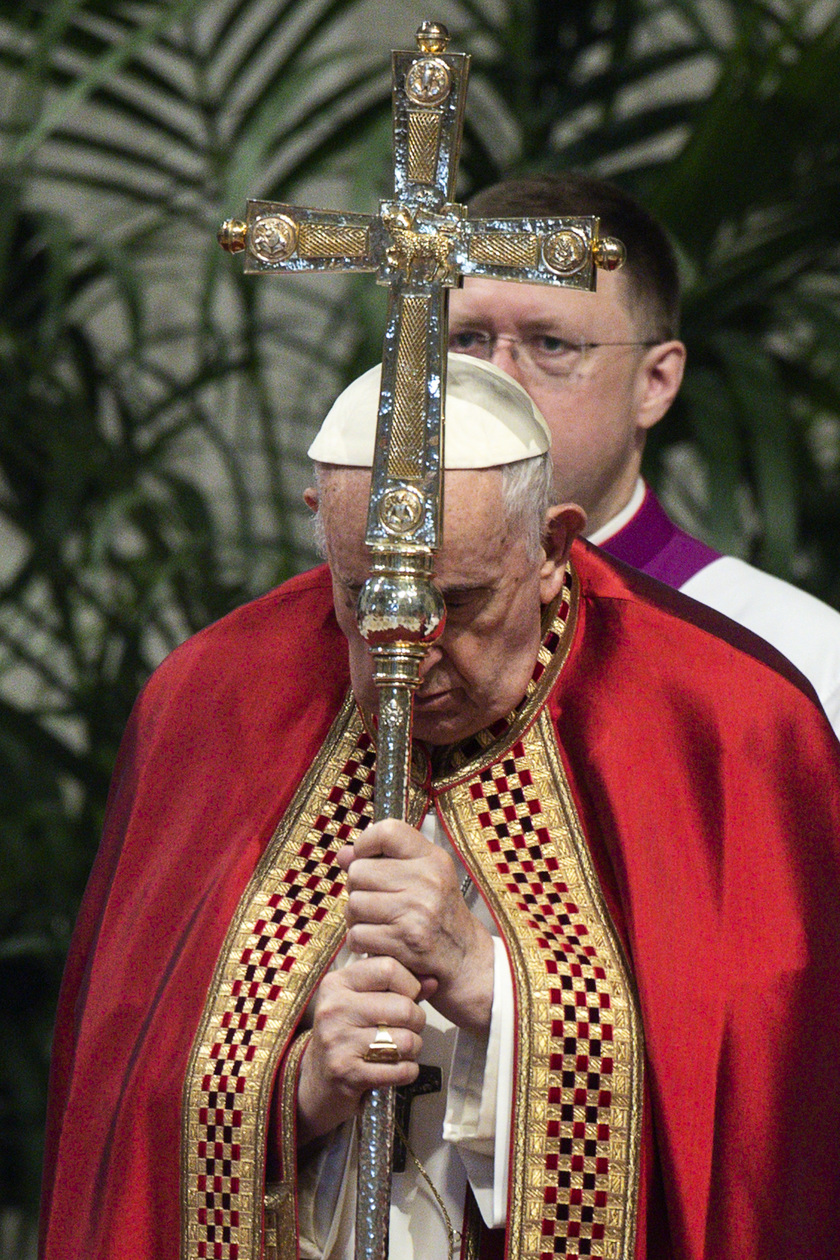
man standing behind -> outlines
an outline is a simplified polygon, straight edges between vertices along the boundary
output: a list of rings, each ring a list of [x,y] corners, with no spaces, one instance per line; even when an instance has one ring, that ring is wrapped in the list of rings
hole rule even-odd
[[[480,192],[471,203],[471,213],[485,217],[600,215],[602,235],[616,235],[627,247],[627,261],[621,272],[599,273],[596,293],[470,278],[450,296],[450,349],[488,359],[515,378],[529,393],[550,425],[558,499],[578,502],[588,514],[587,537],[608,553],[725,614],[772,643],[810,679],[836,732],[840,729],[840,615],[811,596],[732,557],[723,557],[677,527],[639,476],[647,431],[665,415],[681,386],[686,349],[678,339],[679,282],[676,258],[663,228],[630,196],[607,182],[584,175],[566,174],[509,179]]]

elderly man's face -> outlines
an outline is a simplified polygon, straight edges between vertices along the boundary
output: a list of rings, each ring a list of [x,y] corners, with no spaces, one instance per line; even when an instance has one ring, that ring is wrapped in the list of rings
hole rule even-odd
[[[562,587],[566,545],[565,517],[559,521],[545,551],[530,561],[523,536],[511,531],[504,518],[499,470],[447,472],[443,545],[436,558],[435,581],[447,604],[446,630],[429,651],[420,669],[421,683],[415,697],[414,737],[431,744],[448,744],[460,740],[508,713],[521,700],[533,670],[540,641],[541,604],[550,602]],[[351,469],[329,472],[323,480],[321,502],[337,618],[349,644],[351,678],[356,698],[368,713],[376,712],[377,704],[370,653],[358,630],[355,610],[359,591],[370,573],[370,560],[364,541],[370,479],[367,471]]]

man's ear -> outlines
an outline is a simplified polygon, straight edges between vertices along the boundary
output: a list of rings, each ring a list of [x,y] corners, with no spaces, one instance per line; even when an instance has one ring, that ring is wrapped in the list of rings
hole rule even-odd
[[[647,430],[653,427],[665,414],[671,406],[682,383],[686,359],[686,348],[681,341],[671,340],[653,345],[645,354],[639,379],[639,395],[636,415],[639,428]]]
[[[584,530],[586,523],[586,514],[581,507],[572,502],[552,506],[546,514],[542,545],[544,558],[540,571],[540,597],[543,604],[549,604],[562,589],[566,565],[573,540]]]
[[[313,514],[317,513],[319,505],[319,498],[316,489],[312,487],[307,487],[303,493],[303,499],[306,505]]]

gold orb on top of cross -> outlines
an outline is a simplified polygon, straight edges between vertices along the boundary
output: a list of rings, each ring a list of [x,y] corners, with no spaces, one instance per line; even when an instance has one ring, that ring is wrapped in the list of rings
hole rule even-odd
[[[416,36],[418,48],[426,54],[439,54],[445,51],[450,41],[450,36],[446,27],[442,23],[431,21],[424,21],[418,29]]]

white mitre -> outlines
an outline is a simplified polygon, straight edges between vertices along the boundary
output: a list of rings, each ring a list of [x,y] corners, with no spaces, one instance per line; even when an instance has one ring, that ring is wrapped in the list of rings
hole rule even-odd
[[[446,469],[478,469],[508,464],[544,454],[550,447],[550,434],[545,420],[524,389],[494,365],[467,355],[449,354],[447,370],[444,449]],[[377,365],[352,382],[335,400],[307,454],[318,463],[355,467],[372,468],[380,389],[381,365]]]

